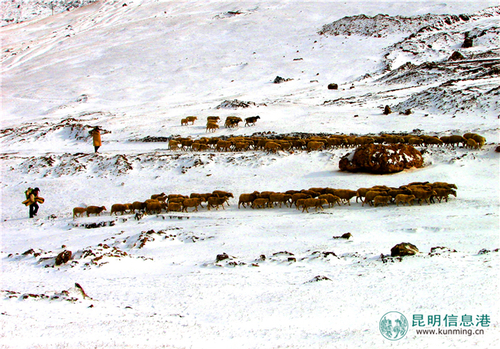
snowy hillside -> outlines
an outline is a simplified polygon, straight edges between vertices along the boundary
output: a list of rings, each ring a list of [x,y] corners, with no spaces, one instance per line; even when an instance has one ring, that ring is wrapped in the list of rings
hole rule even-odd
[[[7,348],[375,348],[400,344],[410,348],[491,348],[500,339],[498,302],[500,183],[499,141],[500,91],[500,8],[495,1],[455,2],[306,2],[152,1],[57,2],[59,10],[47,12],[47,2],[2,2],[2,94],[1,146],[0,345]],[[414,182],[444,182],[456,185],[456,196],[429,204],[375,206],[352,200],[307,212],[291,207],[255,208],[238,206],[240,194],[328,188],[354,190],[379,186],[398,188]],[[486,138],[484,146],[414,144],[424,157],[424,166],[389,175],[341,172],[338,161],[356,148],[347,139],[465,135],[473,132]],[[154,194],[212,193],[217,190],[233,193],[223,208],[189,208],[187,212],[110,215],[112,205],[146,201]],[[383,316],[392,310],[404,314],[409,322],[407,335],[396,341],[386,340],[378,327]],[[27,187],[39,187],[44,200],[37,217],[28,219],[28,208],[21,204]],[[414,244],[420,252],[413,256],[391,257],[391,247],[403,242]],[[101,216],[73,217],[73,207],[106,206]],[[89,130],[99,124],[104,145],[94,154]],[[280,142],[280,150],[273,152],[257,147],[257,140]],[[305,139],[330,144],[322,150],[308,151]],[[215,133],[207,130],[207,116],[220,116]],[[443,330],[458,329],[460,334],[422,334],[419,330]],[[228,115],[243,119],[236,128],[223,126]],[[231,149],[217,152],[216,141],[232,141]],[[259,116],[255,124],[245,125],[245,118]],[[180,121],[189,116],[198,116],[194,123]],[[185,143],[174,150],[172,140]],[[445,320],[458,317],[455,327]],[[62,252],[71,257],[61,262]]]

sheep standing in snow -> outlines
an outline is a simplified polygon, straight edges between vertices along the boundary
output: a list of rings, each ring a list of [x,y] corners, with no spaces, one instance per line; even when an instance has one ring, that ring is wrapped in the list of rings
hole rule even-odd
[[[73,209],[73,219],[74,219],[79,216],[82,217],[85,212],[86,214],[86,211],[87,209],[83,207],[76,207],[74,208]]]
[[[90,215],[90,214],[94,214],[97,216],[99,216],[102,212],[106,210],[106,207],[104,206],[88,206],[86,210],[87,217],[91,216]]]

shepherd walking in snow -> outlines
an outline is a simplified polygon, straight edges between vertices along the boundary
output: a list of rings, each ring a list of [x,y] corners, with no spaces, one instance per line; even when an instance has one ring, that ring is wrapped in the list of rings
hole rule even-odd
[[[32,218],[37,215],[38,210],[39,208],[38,203],[43,203],[44,199],[43,198],[38,196],[40,190],[38,187],[34,188],[35,189],[30,188],[25,192],[26,196],[26,200],[22,202],[27,206],[29,206],[29,214],[30,218]]]
[[[90,132],[89,130],[89,134],[93,137],[93,143],[95,151],[95,153],[97,153],[99,148],[101,145],[101,136],[100,132],[101,130],[99,126],[95,126]]]

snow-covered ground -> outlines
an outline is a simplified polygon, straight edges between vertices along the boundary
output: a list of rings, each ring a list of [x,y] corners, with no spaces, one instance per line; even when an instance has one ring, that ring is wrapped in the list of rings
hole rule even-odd
[[[2,95],[1,145],[0,346],[10,348],[373,348],[402,346],[413,348],[491,348],[500,340],[498,295],[500,186],[499,137],[498,23],[500,12],[496,1],[414,1],[354,2],[100,1],[84,7],[1,27]],[[386,176],[339,172],[338,161],[353,149],[340,148],[314,152],[214,152],[170,151],[167,142],[145,142],[145,137],[213,137],[272,133],[377,134],[385,132],[420,133],[441,136],[474,132],[488,139],[483,149],[427,147],[423,149],[425,167]],[[366,207],[357,202],[306,214],[289,207],[266,209],[238,208],[238,195],[255,191],[282,191],[324,187],[352,189],[382,185],[395,187],[421,181],[455,183],[458,195],[447,202],[410,206]],[[235,194],[225,209],[148,215],[137,221],[132,215],[108,216],[112,204],[142,201],[157,193],[180,194],[203,193],[222,189]],[[407,335],[396,342],[385,339],[378,328],[382,316],[391,311],[402,312],[410,322]],[[256,125],[206,132],[205,119],[209,116],[261,116]],[[30,219],[22,203],[27,186],[39,187],[45,200],[36,219]],[[393,246],[406,241],[417,246],[421,254],[400,259],[388,257]],[[104,215],[72,219],[73,206],[107,206]],[[97,124],[103,128],[101,153],[95,154],[87,131]],[[248,108],[227,109],[216,106],[235,99],[256,103]],[[53,259],[64,250],[72,251],[73,260],[56,267]],[[460,329],[462,334],[420,334],[420,329]],[[380,35],[372,35],[372,24],[358,15],[377,16]],[[473,48],[461,48],[466,32],[475,37]],[[195,125],[181,126],[182,117],[198,115]],[[456,50],[464,56],[462,64],[447,60]],[[424,27],[432,20],[433,28],[415,32],[416,20]],[[429,325],[429,317],[441,317],[442,324]],[[459,318],[456,327],[444,322],[454,315]],[[395,112],[383,116],[383,106],[390,105]],[[472,326],[467,328],[464,316],[473,316]],[[291,80],[275,85],[276,75]],[[420,314],[426,326],[413,325]],[[332,238],[350,232],[350,240]],[[74,285],[81,285],[89,297],[84,297]],[[326,89],[329,83],[338,83],[338,90]],[[231,258],[216,261],[223,252]],[[321,34],[324,27],[338,31]],[[411,115],[399,114],[410,107]]]

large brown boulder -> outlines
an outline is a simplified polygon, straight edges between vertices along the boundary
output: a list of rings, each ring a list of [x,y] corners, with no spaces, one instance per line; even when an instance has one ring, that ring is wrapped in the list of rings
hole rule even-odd
[[[366,172],[378,174],[386,174],[398,172],[414,167],[419,168],[423,166],[423,158],[421,153],[411,145],[401,144],[386,145],[378,144],[367,144],[359,147],[354,152],[347,155],[342,158],[339,163],[340,170],[354,172]]]
[[[60,253],[56,256],[55,263],[56,266],[61,265],[66,263],[70,260],[72,256],[72,252],[68,250],[64,250],[64,251]]]
[[[410,243],[405,242],[398,244],[391,248],[391,255],[392,257],[401,256],[415,255],[415,254],[419,253],[419,251],[417,247]]]

